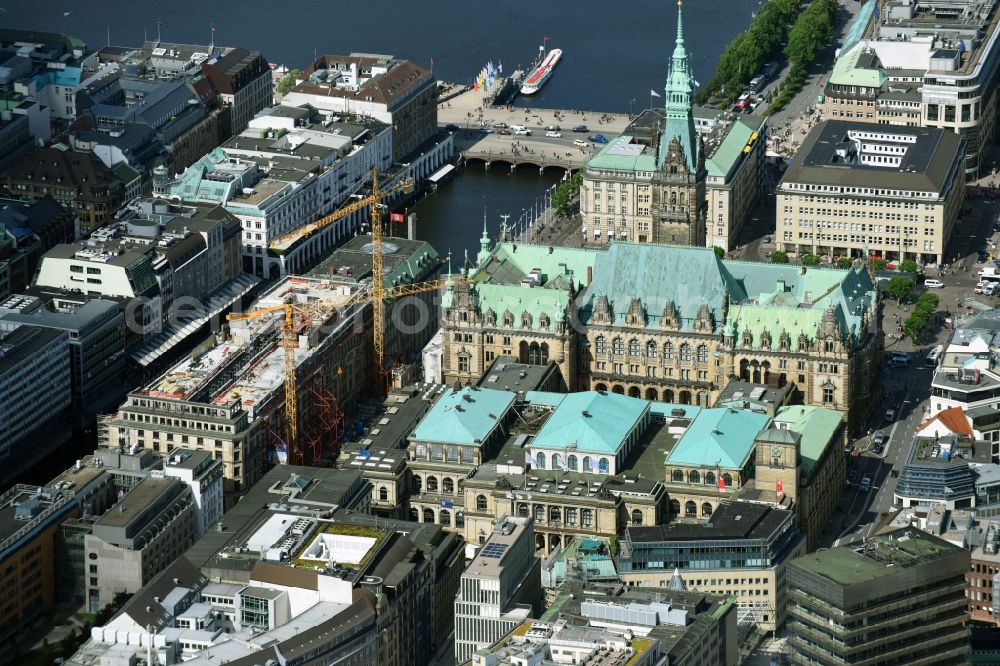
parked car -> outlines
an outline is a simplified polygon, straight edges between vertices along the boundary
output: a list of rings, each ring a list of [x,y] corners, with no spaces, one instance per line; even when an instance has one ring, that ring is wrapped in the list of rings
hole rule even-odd
[[[550,131],[546,131],[545,136],[551,138],[561,138],[562,134],[561,133],[557,131],[549,130]]]
[[[579,139],[574,139],[573,144],[576,146],[583,148],[589,147],[590,144],[586,141]]]
[[[905,363],[907,363],[911,360],[911,356],[907,352],[897,351],[893,351],[890,355],[891,360],[901,360]]]
[[[499,122],[501,123],[496,123],[493,125],[494,129],[500,130],[501,129],[508,129],[508,125],[503,122]]]
[[[887,409],[884,414],[884,420],[890,423],[895,420],[896,413],[894,409]]]
[[[884,445],[888,439],[887,433],[883,430],[878,430],[873,436],[872,441],[874,446],[884,446]]]
[[[486,126],[480,126],[477,131],[481,134],[487,135],[493,133],[492,129]]]
[[[865,475],[859,485],[859,490],[862,492],[868,492],[871,486],[871,478]]]
[[[891,470],[890,474],[892,478],[898,478],[900,472],[896,469],[892,469],[894,470]]]
[[[572,131],[576,133],[587,133],[589,130],[587,126],[585,125],[579,125],[574,127]]]
[[[906,367],[907,362],[899,359],[890,358],[887,364],[889,368],[899,368]]]
[[[984,293],[986,288],[989,283],[985,281],[979,281],[976,285],[974,289],[974,293],[979,294]]]
[[[601,134],[597,134],[592,136],[588,137],[591,142],[598,144],[604,144],[608,143],[607,138]]]
[[[522,128],[514,130],[514,134],[519,135],[529,136],[533,133],[530,129],[524,128],[522,126]]]
[[[546,131],[559,132],[562,128],[558,125],[551,125],[546,127]]]
[[[940,281],[935,279],[928,279],[924,281],[924,286],[928,288],[943,288],[944,284]]]

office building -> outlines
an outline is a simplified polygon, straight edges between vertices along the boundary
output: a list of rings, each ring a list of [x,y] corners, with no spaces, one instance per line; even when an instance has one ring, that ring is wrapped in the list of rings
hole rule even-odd
[[[193,544],[195,537],[195,508],[190,487],[177,478],[144,479],[122,496],[114,506],[93,524],[90,534],[84,537],[87,572],[87,607],[89,612],[96,612],[112,601],[119,592],[135,593]]]
[[[324,114],[311,107],[276,106],[258,113],[241,133],[205,155],[165,187],[169,196],[221,205],[241,220],[243,231],[242,239],[245,271],[265,278],[308,270],[367,219],[367,211],[357,211],[312,234],[293,234],[296,230],[336,210],[368,182],[373,167],[385,175],[391,166],[391,131],[388,125],[374,119],[357,115],[338,116],[328,111]],[[391,185],[391,177],[383,185]]]
[[[619,575],[627,584],[651,587],[668,587],[675,575],[680,577],[687,589],[734,597],[740,609],[741,622],[755,624],[764,630],[775,630],[784,624],[786,611],[785,568],[789,560],[805,552],[805,538],[797,529],[795,512],[752,502],[729,501],[720,503],[710,522],[628,527],[620,544]]]
[[[209,529],[216,525],[223,515],[223,466],[221,461],[216,459],[208,451],[192,451],[184,449],[173,449],[164,459],[162,473],[164,478],[179,478],[190,488],[195,507],[194,538],[198,539]]]
[[[29,328],[25,327],[0,334],[0,387],[0,449],[0,486],[5,487],[39,460],[61,445],[71,435],[68,413],[72,403],[72,389],[69,345],[66,333],[56,330]]]
[[[59,524],[79,514],[79,507],[71,493],[49,488],[16,484],[0,495],[0,585],[4,591],[5,602],[0,609],[0,659],[5,661],[14,659],[14,637],[41,615],[52,612],[57,600],[57,557]]]
[[[753,211],[761,200],[765,186],[765,161],[768,125],[766,117],[751,116],[735,120],[719,141],[716,133],[710,135],[708,156],[705,162],[706,172],[705,190],[706,198],[706,247],[718,247],[729,252],[741,244],[740,236],[743,226],[751,219]]]
[[[474,268],[467,270],[471,281],[448,286],[441,302],[444,333],[443,372],[446,383],[475,382],[498,355],[514,355],[520,362],[543,366],[554,359],[569,389],[607,391],[666,402],[710,406],[733,377],[776,388],[790,384],[802,403],[844,411],[850,428],[859,428],[872,404],[882,344],[877,322],[875,290],[869,274],[862,265],[847,270],[721,260],[709,249],[618,242],[604,249],[571,249],[501,243],[491,249],[485,241]]]
[[[870,663],[965,664],[969,646],[964,578],[970,567],[970,552],[912,527],[871,537],[858,544],[827,549],[794,559],[787,568],[789,630],[793,664],[865,664]]]
[[[1000,53],[996,45],[1000,15],[995,1],[978,2],[959,0],[941,5],[926,5],[897,0],[885,2],[871,0],[860,6],[857,19],[840,46],[840,54],[821,96],[824,116],[845,121],[940,128],[960,136],[965,141],[962,170],[964,180],[974,180],[987,174],[989,167],[988,152],[995,130],[997,65]]]
[[[0,331],[11,331],[19,328],[58,331],[66,333],[71,380],[73,407],[80,413],[96,413],[101,409],[115,406],[124,394],[126,359],[126,342],[125,317],[116,302],[97,298],[80,302],[58,298],[43,301],[41,297],[17,294],[0,303]]]
[[[30,284],[43,253],[58,244],[73,242],[76,236],[76,216],[68,206],[58,203],[49,195],[35,201],[0,200],[0,280],[0,299],[22,291]]]
[[[964,139],[955,133],[933,128],[914,128],[832,120],[819,123],[810,130],[777,187],[775,240],[778,249],[800,257],[806,254],[840,257],[872,256],[894,261],[913,259],[922,264],[941,264],[952,256],[948,245],[963,205],[965,191],[962,170]]]
[[[218,92],[224,104],[230,108],[230,127],[233,135],[240,134],[257,113],[273,104],[271,69],[264,57],[258,52],[235,47],[219,56],[211,57],[205,61],[202,67],[203,72]]]
[[[458,664],[470,658],[478,650],[490,646],[541,609],[540,561],[534,556],[534,539],[531,518],[504,517],[496,526],[462,575],[459,590],[454,602],[455,628],[455,659]]]
[[[223,460],[227,494],[240,493],[254,483],[274,461],[313,464],[337,455],[336,444],[345,411],[352,409],[362,390],[367,388],[371,364],[371,338],[354,333],[363,325],[367,305],[354,305],[338,310],[334,306],[354,293],[349,285],[287,276],[255,302],[252,309],[280,306],[289,300],[310,314],[308,328],[301,331],[295,357],[300,395],[297,409],[299,445],[293,452],[288,450],[283,394],[285,360],[281,337],[283,314],[280,310],[265,317],[229,322],[228,333],[196,351],[138,390],[130,393],[118,412],[100,423],[99,446],[115,449],[134,446],[164,453],[177,446],[209,451]]]
[[[0,181],[5,196],[23,199],[39,199],[51,195],[57,202],[69,205],[79,218],[79,232],[85,235],[113,221],[115,212],[126,202],[125,184],[92,153],[70,151],[64,145],[58,144],[51,147],[33,149],[14,162],[4,177]]]
[[[894,490],[894,503],[905,508],[919,505],[924,506],[935,503],[942,503],[947,510],[976,507],[976,469],[992,462],[990,442],[974,441],[961,433],[942,436],[913,436],[903,469]]]
[[[0,111],[0,172],[5,171],[10,165],[31,148],[32,144],[28,118],[26,115],[14,115],[11,109],[5,108]]]

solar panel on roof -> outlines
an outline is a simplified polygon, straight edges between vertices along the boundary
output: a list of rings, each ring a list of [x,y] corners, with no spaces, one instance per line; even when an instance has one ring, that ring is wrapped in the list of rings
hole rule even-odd
[[[509,544],[503,544],[491,543],[485,545],[480,553],[482,557],[486,557],[500,559],[507,549]]]

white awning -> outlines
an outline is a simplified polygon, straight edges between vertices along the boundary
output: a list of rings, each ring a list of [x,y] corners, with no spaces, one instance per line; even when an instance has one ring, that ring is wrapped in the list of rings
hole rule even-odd
[[[450,163],[445,165],[438,170],[427,179],[432,183],[436,183],[447,175],[456,168]]]

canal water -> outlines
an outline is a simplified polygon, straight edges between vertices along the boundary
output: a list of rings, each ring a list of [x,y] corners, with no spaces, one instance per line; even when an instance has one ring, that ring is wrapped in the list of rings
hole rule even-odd
[[[78,36],[92,46],[141,44],[144,37],[184,43],[208,43],[213,33],[217,45],[238,45],[261,51],[271,63],[303,68],[317,54],[359,52],[390,53],[429,66],[432,61],[438,79],[468,84],[486,62],[502,63],[505,73],[530,62],[546,35],[548,48],[562,48],[564,55],[549,83],[536,95],[516,103],[537,108],[567,108],[611,112],[638,111],[663,100],[649,96],[652,89],[661,94],[676,33],[676,5],[672,2],[633,2],[619,5],[602,0],[553,1],[511,0],[501,3],[424,0],[420,3],[386,0],[376,6],[366,0],[277,3],[267,0],[172,0],[168,5],[130,0],[93,0],[89,3],[56,0],[49,2],[6,2],[0,16],[0,27],[63,31]],[[491,232],[499,226],[498,213],[510,213],[514,220],[559,177],[555,171],[541,176],[527,168],[510,177],[504,168],[487,173],[470,168],[418,208],[420,236],[433,242],[440,252],[477,251],[485,200]],[[724,46],[747,26],[760,0],[688,0],[684,7],[685,36],[696,80],[707,81]]]

